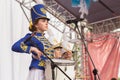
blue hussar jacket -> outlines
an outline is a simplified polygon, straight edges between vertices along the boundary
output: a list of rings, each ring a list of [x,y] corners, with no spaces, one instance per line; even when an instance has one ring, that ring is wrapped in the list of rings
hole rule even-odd
[[[31,46],[36,47],[41,51],[48,55],[49,58],[53,58],[55,56],[53,55],[54,49],[50,47],[52,47],[52,45],[45,37],[43,33],[37,33],[39,32],[35,33],[35,35],[31,37],[31,34],[33,33],[29,33],[25,35],[26,36],[22,38],[18,41],[12,45],[12,51],[23,53],[28,53],[29,55],[30,49]],[[45,68],[45,60],[47,59],[45,55],[42,55],[40,60],[39,58],[39,60],[34,58],[33,56],[32,59],[29,69],[35,68],[43,70],[45,70],[44,66]],[[32,52],[33,55],[36,55],[36,53]],[[27,42],[25,41],[29,38],[31,39],[27,41]]]

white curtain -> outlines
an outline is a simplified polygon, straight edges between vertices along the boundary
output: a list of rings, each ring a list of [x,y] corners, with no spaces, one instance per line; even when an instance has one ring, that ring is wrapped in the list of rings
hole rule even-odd
[[[28,26],[29,24],[21,8],[20,7],[19,3],[14,0],[0,0],[0,52],[1,50],[0,57],[0,80],[26,80],[28,73],[28,69],[30,62],[31,58],[30,55],[26,54],[22,54],[16,53],[12,51],[11,52],[11,47],[13,43],[25,35],[28,31]]]

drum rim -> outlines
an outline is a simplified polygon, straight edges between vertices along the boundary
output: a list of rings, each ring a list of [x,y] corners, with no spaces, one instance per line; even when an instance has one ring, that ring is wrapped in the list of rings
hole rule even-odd
[[[52,59],[52,60],[56,65],[61,66],[70,66],[75,65],[75,61],[71,60],[61,59]],[[69,61],[64,63],[63,62],[63,61]],[[48,59],[47,62],[50,62]],[[56,62],[59,61],[61,62]]]

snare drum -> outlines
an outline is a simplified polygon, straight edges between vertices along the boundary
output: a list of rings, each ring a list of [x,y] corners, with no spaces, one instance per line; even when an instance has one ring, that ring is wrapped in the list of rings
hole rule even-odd
[[[63,71],[72,79],[70,80],[74,80],[75,78],[75,73],[74,66],[75,62],[71,60],[57,59],[52,59],[53,63],[54,61],[57,66],[58,64],[58,68],[59,66],[62,70]],[[56,66],[54,69],[54,76],[55,80],[68,80],[70,79],[63,74],[65,73],[62,73]],[[52,80],[52,75],[51,62],[50,61],[46,61],[45,74],[46,80]]]

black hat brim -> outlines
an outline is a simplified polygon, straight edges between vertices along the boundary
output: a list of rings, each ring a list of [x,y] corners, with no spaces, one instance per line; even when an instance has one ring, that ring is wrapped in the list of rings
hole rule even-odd
[[[60,46],[58,46],[53,49],[62,49],[62,47]]]
[[[46,17],[42,17],[38,19],[47,19],[49,22],[50,19]]]

